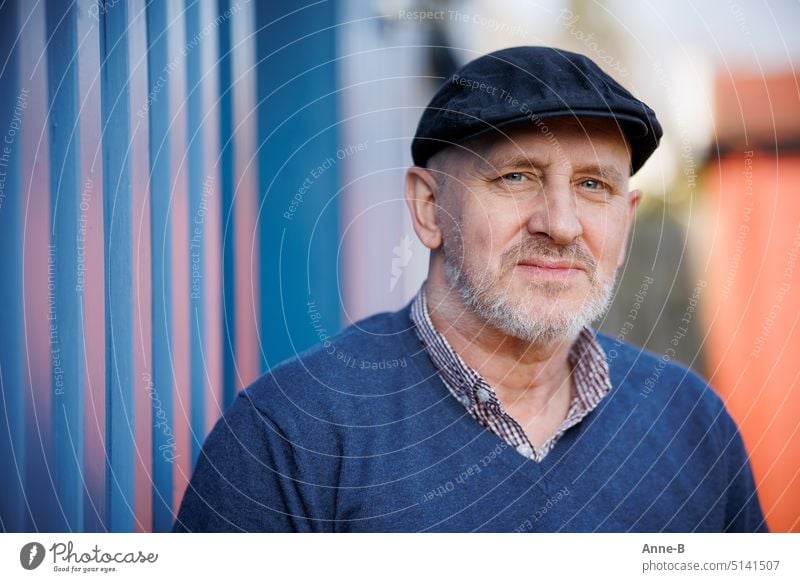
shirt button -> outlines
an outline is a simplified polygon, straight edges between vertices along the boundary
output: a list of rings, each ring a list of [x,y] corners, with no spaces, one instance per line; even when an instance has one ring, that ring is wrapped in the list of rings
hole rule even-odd
[[[526,443],[524,443],[516,447],[517,452],[527,458],[529,458],[532,456],[533,450],[531,446]]]
[[[459,403],[460,402],[465,408],[469,408],[471,404],[471,402],[468,396],[464,394],[462,394],[458,396]]]
[[[477,397],[480,403],[485,403],[491,399],[491,393],[485,388],[482,387],[477,390]]]

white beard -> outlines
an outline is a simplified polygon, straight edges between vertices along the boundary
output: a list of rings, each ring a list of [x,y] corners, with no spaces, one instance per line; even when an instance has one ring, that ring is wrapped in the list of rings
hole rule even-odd
[[[446,244],[444,248],[444,273],[449,286],[457,290],[465,305],[490,326],[508,335],[534,344],[543,345],[576,337],[580,330],[605,313],[611,301],[614,280],[600,281],[596,276],[596,262],[584,251],[578,247],[563,247],[557,253],[547,249],[539,242],[525,243],[520,247],[533,247],[538,250],[524,256],[549,256],[581,258],[590,281],[590,292],[578,311],[572,313],[558,312],[553,308],[543,315],[536,316],[525,306],[538,299],[557,298],[565,289],[562,285],[546,283],[531,283],[528,288],[530,295],[515,301],[495,285],[496,281],[486,273],[478,277],[468,269],[462,269],[463,245],[460,236],[454,236],[456,247],[451,253]],[[507,254],[508,258],[520,256],[520,248]],[[517,261],[503,261],[513,267]]]

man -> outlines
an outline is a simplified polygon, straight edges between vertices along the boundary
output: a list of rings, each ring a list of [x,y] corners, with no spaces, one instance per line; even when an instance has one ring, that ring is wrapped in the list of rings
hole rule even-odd
[[[359,321],[326,343],[281,364],[244,391],[207,439],[176,521],[175,531],[761,531],[766,530],[743,443],[721,401],[697,375],[682,367],[592,331],[589,326],[608,306],[617,269],[621,266],[640,193],[628,189],[628,181],[657,147],[662,132],[654,113],[583,56],[548,48],[518,47],[486,55],[464,66],[443,85],[423,114],[411,148],[415,164],[407,173],[406,195],[416,233],[431,252],[428,279],[406,308]]]

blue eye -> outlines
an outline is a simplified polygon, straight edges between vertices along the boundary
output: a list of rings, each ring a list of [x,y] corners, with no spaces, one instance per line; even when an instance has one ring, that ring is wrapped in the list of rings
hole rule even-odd
[[[591,179],[587,179],[579,183],[583,186],[593,190],[601,189],[605,186],[603,183],[597,180]]]
[[[523,173],[519,172],[513,172],[502,176],[503,179],[508,181],[517,182],[522,181],[525,177]]]

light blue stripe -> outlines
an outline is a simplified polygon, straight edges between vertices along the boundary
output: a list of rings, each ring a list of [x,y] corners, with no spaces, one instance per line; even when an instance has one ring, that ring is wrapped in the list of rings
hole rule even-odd
[[[149,385],[152,412],[153,516],[153,530],[159,532],[168,531],[172,525],[173,469],[174,443],[172,345],[173,337],[172,222],[170,213],[173,181],[171,166],[170,103],[171,81],[167,67],[169,59],[168,46],[170,35],[168,30],[166,5],[163,0],[155,0],[146,6],[148,57],[148,79],[149,145],[151,178],[150,187],[152,273],[152,377]]]
[[[105,242],[104,249],[105,276],[107,405],[106,424],[107,472],[109,531],[122,532],[132,531],[134,524],[134,484],[133,367],[132,244],[132,195],[129,150],[131,142],[128,76],[129,70],[128,33],[128,14],[126,2],[119,2],[101,15],[101,93],[103,125],[102,129],[104,225]]]
[[[204,162],[205,136],[203,103],[202,68],[201,49],[189,51],[187,58],[187,121],[189,205],[189,246],[190,262],[189,266],[190,294],[191,381],[191,455],[193,467],[205,436],[206,373],[205,369],[206,339],[206,255],[205,250],[207,221],[209,217],[207,209],[216,186],[206,174]],[[186,11],[186,38],[190,40],[201,36],[200,5],[196,0],[189,0]]]

